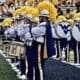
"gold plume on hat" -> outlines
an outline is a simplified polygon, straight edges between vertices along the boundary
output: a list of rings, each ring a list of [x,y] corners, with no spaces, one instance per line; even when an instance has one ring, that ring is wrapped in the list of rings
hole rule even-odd
[[[62,15],[60,16],[58,16],[57,21],[66,21],[66,18]]]
[[[37,5],[37,6],[39,10],[39,12],[40,12],[45,9],[49,12],[49,18],[51,21],[55,21],[56,19],[57,14],[57,10],[54,6],[53,4],[48,1],[43,1],[41,2]]]
[[[22,9],[18,9],[16,10],[12,13],[14,17],[20,14],[21,10]]]
[[[39,16],[39,12],[38,8],[34,8],[33,12],[32,13],[33,18],[38,17]]]
[[[80,12],[78,13],[76,13],[74,17],[75,18],[79,18],[80,20]]]
[[[3,24],[6,25],[7,23],[7,26],[11,26],[12,22],[12,19],[10,18],[6,18],[3,20]]]
[[[68,22],[71,24],[75,23],[74,22],[74,20],[72,19],[68,19]]]

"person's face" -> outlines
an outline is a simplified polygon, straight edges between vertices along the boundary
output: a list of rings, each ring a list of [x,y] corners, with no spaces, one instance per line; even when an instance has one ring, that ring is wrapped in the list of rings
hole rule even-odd
[[[22,19],[18,19],[18,23],[21,23],[23,20]]]
[[[24,23],[26,23],[26,18],[24,18]]]
[[[16,23],[18,24],[19,23],[19,19],[16,19]]]
[[[48,17],[43,17],[43,21],[46,22],[48,21]]]
[[[37,25],[37,23],[33,22],[32,23],[32,27],[36,27]]]
[[[33,22],[32,25],[32,27],[36,27],[37,25],[37,23]]]
[[[39,18],[40,22],[47,22],[48,21],[48,17],[40,16]]]
[[[24,18],[24,23],[29,24],[31,22],[26,18]]]
[[[24,19],[21,19],[22,24],[24,21]]]
[[[15,25],[15,22],[13,22],[12,25]]]
[[[15,21],[15,26],[17,23],[17,21]]]
[[[43,17],[41,15],[39,18],[40,23],[41,22],[43,21]]]

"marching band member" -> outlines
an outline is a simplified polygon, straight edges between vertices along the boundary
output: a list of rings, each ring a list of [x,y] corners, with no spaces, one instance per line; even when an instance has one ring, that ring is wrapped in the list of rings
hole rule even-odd
[[[69,61],[69,57],[70,57],[70,48],[72,48],[73,49],[73,47],[72,47],[74,45],[72,41],[73,38],[72,38],[72,34],[71,34],[71,40],[69,41],[69,45],[68,45],[68,52],[69,52],[67,55],[68,58],[68,61]],[[71,30],[70,31],[72,30],[72,27],[73,27],[74,21],[73,19],[68,19],[68,21],[71,27]],[[75,49],[73,51],[74,51],[74,55],[75,55]],[[75,58],[76,56],[74,58]],[[72,33],[72,32],[71,32]]]
[[[47,52],[48,57],[52,57],[55,53],[54,45],[52,35],[51,26],[48,15],[50,13],[46,10],[43,10],[39,17],[40,19],[40,23],[41,21],[40,25],[41,24],[45,22],[44,27],[45,25],[46,30],[46,34],[45,34],[44,38],[46,38],[46,43],[45,42],[41,44],[41,54],[40,52],[41,58],[41,63],[43,69],[44,63],[44,59],[45,61],[44,56],[45,55],[47,54],[45,53],[44,52],[44,45],[46,44]]]
[[[23,27],[24,25],[24,18],[20,16],[19,17],[18,22],[15,30],[16,32],[16,40],[20,42],[24,42],[24,33],[25,35],[24,31],[25,32]],[[21,79],[26,79],[26,74],[25,76],[26,72],[26,68],[25,57],[22,55],[20,55],[20,59],[18,60],[20,60],[20,64],[17,66],[20,71],[19,72],[18,74],[17,72],[17,76]]]
[[[5,31],[5,35],[9,36],[8,37],[8,38],[12,38],[15,34],[14,29],[15,22],[13,20],[12,25],[12,26]]]
[[[33,26],[31,25],[31,19],[32,19],[32,16],[30,14],[27,14],[26,16],[24,16],[23,21],[24,21],[24,23],[23,22],[20,22],[19,28],[17,29],[17,33],[20,38],[21,41],[25,41],[26,42],[26,55],[29,56],[27,55],[28,53],[31,54],[31,50],[29,50],[30,48],[29,46],[33,45],[30,42],[32,42],[32,38],[31,38],[31,26]],[[20,79],[23,79],[24,78],[24,75],[26,73],[25,60],[22,61],[21,59],[21,71],[22,73],[21,74],[22,76],[20,77]],[[28,74],[30,75],[28,70]],[[32,60],[29,59],[30,61]],[[31,78],[29,77],[29,78]],[[32,57],[33,58],[33,57]],[[30,65],[31,66],[31,65]],[[29,67],[30,68],[30,67]],[[29,69],[28,69],[29,70]],[[26,77],[25,77],[26,78]]]
[[[68,44],[71,39],[70,30],[71,29],[70,26],[69,22],[65,20],[67,19],[63,16],[59,16],[58,19],[59,21],[57,27],[56,28],[58,36],[59,34],[60,40],[60,44],[61,52],[64,48],[65,54],[65,60],[67,60],[67,56],[68,52],[66,47],[67,47]],[[60,57],[61,59],[61,56]]]
[[[18,21],[18,17],[14,18],[16,19],[13,19],[11,27],[9,28],[5,31],[5,35],[8,35],[9,39],[10,37],[12,41],[13,37],[16,41],[18,39],[16,37],[17,33],[16,35],[16,30],[18,27],[18,23],[17,23]]]
[[[8,34],[10,33],[12,29],[11,28],[12,23],[12,19],[8,18],[5,18],[3,22],[5,31],[4,33],[7,39],[10,40],[11,40],[10,36],[12,36]]]
[[[38,7],[40,14],[39,16],[40,24],[43,24],[45,21],[44,27],[45,25],[46,31],[44,37],[44,43],[41,44],[40,59],[41,57],[41,65],[43,72],[43,77],[44,75],[44,69],[43,71],[45,60],[47,60],[43,58],[45,57],[46,58],[51,57],[55,55],[55,50],[54,45],[53,41],[54,42],[52,35],[51,24],[51,19],[53,22],[56,18],[57,12],[54,6],[48,1],[42,1],[44,2],[40,2],[38,5]],[[46,45],[46,46],[45,47],[45,45]],[[45,50],[44,51],[44,49],[45,49]],[[47,52],[44,52],[45,51]]]
[[[11,25],[10,25],[12,22],[12,20],[10,19],[5,19],[3,22],[5,29],[4,35],[8,38],[6,39],[10,41],[12,40],[11,36],[12,37],[14,33],[14,31]],[[14,59],[12,58],[11,60],[7,59],[10,63],[11,62],[10,65],[14,65],[12,64],[11,63],[14,63]],[[15,23],[13,23],[13,24],[14,24]],[[11,27],[10,28],[10,26],[11,26]]]
[[[28,42],[28,38],[30,43],[31,36],[29,37],[30,34],[29,33],[31,26],[31,16],[32,15],[28,14],[27,15],[23,17],[23,18],[20,22],[18,26],[19,26],[17,30],[17,33],[20,39],[20,41],[28,43],[27,40]],[[20,68],[21,74],[19,77],[21,79],[26,79],[26,74],[25,76],[26,72],[26,67],[25,56],[24,58],[21,54],[20,64]],[[31,54],[30,51],[31,50],[26,50],[26,53],[30,52],[28,53]],[[28,49],[27,47],[26,49]],[[23,24],[23,22],[24,22],[24,23]],[[28,47],[28,44],[27,45]],[[29,46],[29,48],[30,48],[30,47]]]
[[[18,42],[21,42],[21,37],[22,37],[23,33],[22,34],[23,26],[24,24],[23,24],[23,19],[22,18],[16,17],[15,21],[13,21],[12,27],[10,28],[5,32],[5,34],[10,35],[10,38],[14,37],[14,40],[18,41]],[[24,58],[22,58],[22,56],[20,57],[20,59],[18,59],[18,57],[15,58],[15,59],[14,58],[13,59],[11,59],[11,61],[13,64],[11,64],[13,69],[14,69],[16,72],[20,72],[21,73],[21,76],[18,78],[25,79],[27,77],[25,76],[25,71],[26,71],[26,64],[25,64],[25,59]],[[20,60],[20,64],[19,65],[17,65],[17,68],[16,65],[14,65],[15,62],[15,60],[17,63]],[[19,67],[21,67],[19,68]],[[15,36],[15,37],[14,36]],[[19,75],[18,75],[19,76]]]
[[[74,52],[74,63],[79,63],[80,61],[80,57],[79,48],[80,36],[79,38],[80,32],[80,24],[79,26],[80,22],[80,13],[76,13],[74,17],[74,21],[75,21],[72,28],[72,38],[70,44],[70,45]]]
[[[16,18],[15,20],[13,19],[11,27],[6,30],[5,33],[5,34],[8,38],[8,40],[13,41],[11,40],[16,40],[15,37],[16,39],[16,35],[15,31],[16,25],[15,26],[16,22]],[[16,68],[13,66],[15,65],[11,63],[16,63],[15,62],[15,59],[11,59],[10,63],[11,62],[10,64],[12,65],[12,68]],[[7,25],[6,24],[6,26],[7,26]]]
[[[46,29],[46,31],[44,37],[44,43],[41,44],[40,59],[41,57],[41,64],[43,75],[43,80],[45,77],[44,67],[45,61],[46,59],[52,57],[53,58],[55,54],[55,52],[54,43],[52,42],[54,42],[52,34],[51,23],[51,21],[55,21],[57,14],[56,8],[48,1],[45,1],[41,2],[39,5],[38,3],[38,7],[40,14],[39,18],[40,20],[40,24],[44,23],[45,21],[45,25],[44,25]],[[51,10],[50,11],[50,9],[51,9]],[[46,52],[45,53],[45,51],[46,51]]]
[[[22,33],[22,37],[25,37],[24,38],[26,41],[26,37],[23,36],[25,36],[26,33],[26,36],[29,31],[29,27],[31,24],[31,16],[32,15],[28,14],[27,15],[23,17],[24,25],[23,24],[21,35]],[[22,40],[22,38],[20,39]],[[24,41],[24,40],[23,39],[23,41]]]
[[[40,31],[39,26],[38,22],[39,24],[39,20],[36,18],[35,17],[32,21],[32,25],[31,28],[32,26],[31,31],[29,31],[33,40],[32,41],[32,45],[30,44],[26,46],[26,50],[27,48],[26,52],[28,64],[28,71],[27,76],[29,80],[34,80],[33,78],[34,76],[34,68],[35,70],[35,80],[41,80],[40,79],[40,74],[38,62],[38,41],[37,36],[39,36],[38,30]],[[31,43],[31,39],[29,36],[30,41]],[[27,36],[26,38],[28,38]],[[39,37],[39,38],[40,38],[41,37]],[[29,42],[28,41],[28,43],[29,43]]]
[[[56,25],[57,27],[56,22],[52,23],[52,27],[51,25],[52,29],[52,35],[54,40],[56,52],[56,58],[59,58],[59,53],[60,55],[59,50],[59,43],[58,45],[59,41],[59,37],[56,32]]]

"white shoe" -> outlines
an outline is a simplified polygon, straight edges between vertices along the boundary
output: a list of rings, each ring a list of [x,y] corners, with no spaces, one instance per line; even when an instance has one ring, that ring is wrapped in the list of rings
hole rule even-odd
[[[21,75],[21,71],[20,71],[16,73],[18,74],[16,75]]]
[[[15,73],[16,71],[17,73],[21,71],[19,69],[15,69]]]
[[[61,60],[61,58],[54,58],[57,60]]]
[[[21,72],[20,71],[16,73],[18,74],[15,76],[20,77],[21,76]]]
[[[6,59],[6,62],[7,60],[10,64],[11,60],[10,59]]]
[[[21,72],[19,71],[16,76],[19,78],[21,76]]]
[[[17,74],[16,76],[19,78],[21,75]]]
[[[17,69],[17,67],[16,66],[12,66],[12,68],[15,72]]]
[[[18,62],[14,64],[16,65],[16,66],[20,64],[20,62]]]
[[[61,61],[64,63],[66,63],[66,61]]]
[[[15,66],[12,62],[11,65],[12,68],[15,67]]]
[[[78,68],[80,68],[80,64],[79,66],[75,66]]]
[[[19,79],[26,80],[27,79],[26,75],[22,75],[18,77]]]
[[[14,65],[15,67],[15,63],[11,63],[12,68]]]
[[[56,57],[56,55],[53,55],[51,58],[55,59]]]
[[[16,67],[16,63],[11,63],[11,67]]]
[[[70,63],[70,65],[76,66],[80,66],[80,64],[78,63]]]
[[[9,64],[12,65],[11,61]]]

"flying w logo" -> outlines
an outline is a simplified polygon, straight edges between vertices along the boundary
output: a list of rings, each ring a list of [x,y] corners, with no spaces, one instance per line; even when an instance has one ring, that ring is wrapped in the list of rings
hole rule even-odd
[[[67,25],[63,24],[59,24],[59,27],[60,25],[65,34],[67,34],[68,31],[70,31],[69,28],[70,25],[69,24]]]

